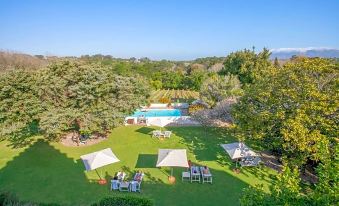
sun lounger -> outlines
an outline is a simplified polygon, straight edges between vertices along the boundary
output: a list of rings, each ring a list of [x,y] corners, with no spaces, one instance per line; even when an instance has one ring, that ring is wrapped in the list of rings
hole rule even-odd
[[[140,192],[141,186],[142,181],[144,176],[144,173],[136,173],[134,176],[133,181],[131,181],[131,186],[130,191],[133,192]]]
[[[192,166],[190,170],[191,180],[191,182],[200,182],[200,177],[201,175],[199,167],[195,166]]]
[[[119,182],[120,184],[119,180],[111,180],[111,190],[118,190],[119,188]]]
[[[210,172],[209,168],[207,168],[208,172],[206,173],[204,173],[205,168],[204,167],[200,167],[200,169],[202,177],[202,183],[208,182],[206,183],[212,183],[212,174]]]
[[[133,192],[140,192],[140,183],[137,181],[131,181],[130,184],[130,191]]]

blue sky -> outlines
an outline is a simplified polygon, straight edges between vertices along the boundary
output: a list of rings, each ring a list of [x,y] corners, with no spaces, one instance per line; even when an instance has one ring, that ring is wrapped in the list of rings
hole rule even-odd
[[[157,0],[140,1],[64,0],[47,0],[43,1],[23,0],[0,0],[0,48],[3,49],[33,54],[70,55],[94,54],[99,53],[112,55],[116,57],[149,57],[153,59],[189,59],[206,56],[223,56],[232,51],[255,46],[258,50],[264,47],[273,48],[298,47],[324,47],[339,48],[339,1],[335,0],[308,1],[304,0],[239,0],[227,1],[207,0],[203,1],[195,0]]]

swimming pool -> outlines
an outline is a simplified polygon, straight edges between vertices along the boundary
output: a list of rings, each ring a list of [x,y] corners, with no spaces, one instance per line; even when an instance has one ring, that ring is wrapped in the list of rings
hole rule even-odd
[[[165,117],[170,116],[177,117],[181,116],[181,111],[178,109],[148,109],[146,110],[136,110],[132,116],[133,117],[141,117],[139,116],[148,117]]]

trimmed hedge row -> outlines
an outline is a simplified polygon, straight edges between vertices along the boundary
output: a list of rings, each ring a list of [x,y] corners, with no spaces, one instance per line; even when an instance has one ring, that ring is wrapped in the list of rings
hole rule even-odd
[[[120,196],[116,197],[107,197],[101,200],[97,203],[92,204],[92,206],[152,206],[154,205],[153,201],[147,198],[142,197],[126,196]],[[24,201],[20,201],[16,196],[11,193],[7,192],[0,192],[0,206],[61,206],[60,204],[54,203],[37,203]]]
[[[119,196],[117,197],[108,197],[103,199],[97,203],[96,203],[91,206],[153,206],[153,201],[147,198],[143,198],[130,196]]]

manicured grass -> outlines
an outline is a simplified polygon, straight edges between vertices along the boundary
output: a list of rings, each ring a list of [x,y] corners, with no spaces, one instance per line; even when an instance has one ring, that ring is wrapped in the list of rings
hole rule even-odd
[[[20,149],[12,149],[6,146],[8,142],[0,142],[0,189],[14,192],[20,199],[47,203],[56,202],[68,205],[88,205],[104,197],[112,195],[123,195],[128,193],[110,192],[107,186],[101,186],[96,183],[98,176],[95,171],[85,172],[80,156],[84,154],[110,147],[121,161],[97,170],[104,176],[109,179],[118,171],[122,169],[132,177],[135,171],[140,170],[146,173],[141,192],[133,195],[144,196],[154,199],[156,205],[239,205],[239,196],[243,188],[258,183],[262,183],[267,187],[275,173],[265,167],[242,169],[241,174],[234,174],[231,169],[234,165],[219,145],[221,143],[226,143],[236,141],[231,137],[226,135],[224,129],[211,128],[205,129],[201,127],[175,127],[169,128],[174,134],[170,139],[162,140],[153,139],[149,134],[153,128],[131,126],[115,128],[108,139],[96,145],[85,147],[66,147],[58,143],[48,143],[40,139],[28,147]],[[195,183],[181,182],[181,173],[184,168],[174,168],[174,174],[178,180],[175,185],[168,185],[167,177],[170,168],[155,168],[158,148],[187,148],[189,158],[196,164],[206,165],[210,168],[214,178],[212,185]]]

